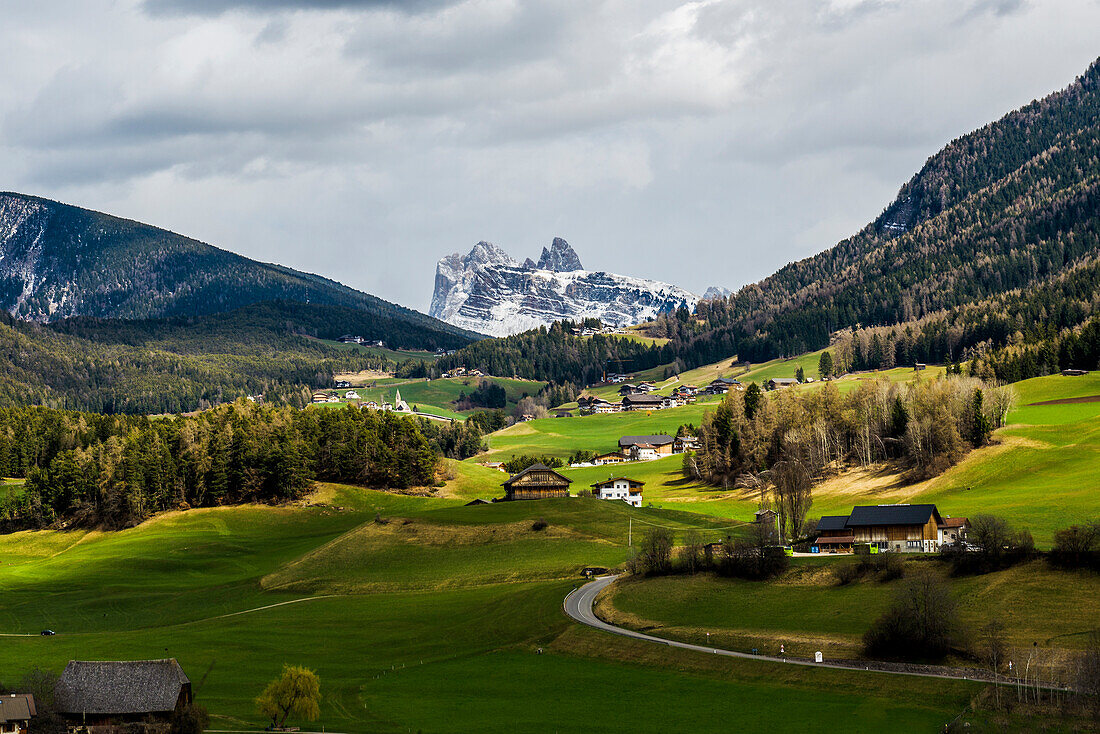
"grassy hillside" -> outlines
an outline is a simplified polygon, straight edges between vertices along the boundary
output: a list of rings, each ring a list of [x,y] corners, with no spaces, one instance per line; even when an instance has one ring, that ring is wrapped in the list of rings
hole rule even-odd
[[[476,390],[483,379],[505,388],[507,403],[504,410],[511,411],[522,397],[536,394],[547,384],[542,382],[495,377],[466,377],[427,380],[422,378],[406,379],[402,378],[352,377],[351,381],[361,401],[393,402],[397,391],[401,392],[402,399],[423,412],[456,418],[461,418],[482,408],[459,410],[455,403],[463,393],[469,394]],[[347,390],[327,390],[342,398]]]
[[[1096,492],[1095,466],[1100,458],[1100,401],[1079,401],[1100,394],[1100,372],[1081,377],[1048,376],[1017,383],[1018,403],[1008,418],[1009,426],[996,432],[993,445],[970,453],[962,462],[930,481],[907,483],[897,468],[877,466],[848,472],[817,487],[810,516],[848,512],[854,504],[890,502],[936,502],[942,511],[954,515],[999,514],[1032,531],[1039,545],[1049,545],[1056,529],[1100,516],[1100,493]],[[621,435],[674,433],[680,424],[698,424],[716,402],[701,402],[695,405],[662,411],[544,419],[513,426],[488,436],[489,452],[468,461],[503,460],[513,455],[530,454],[566,458],[577,450],[612,451]],[[681,471],[682,457],[674,456],[653,461],[564,471],[580,489],[613,473],[645,481],[644,501],[659,507],[693,510],[746,521],[758,506],[758,493],[732,489],[724,490],[685,479]],[[834,383],[842,391],[854,389],[860,382],[885,378],[894,381],[936,379],[944,368],[932,366],[919,374],[908,368],[848,375]],[[485,470],[484,474],[471,471],[461,478],[461,496],[498,496],[501,474]],[[784,368],[772,362],[753,369],[771,373],[793,369],[791,359]],[[727,362],[707,368],[716,372],[729,372]],[[790,389],[814,390],[822,388],[817,382]]]
[[[110,534],[44,531],[0,537],[0,632],[27,637],[5,637],[0,649],[0,672],[12,681],[35,664],[58,670],[70,659],[178,658],[195,683],[197,700],[212,711],[214,729],[257,729],[263,724],[251,700],[287,661],[309,666],[321,675],[323,717],[310,728],[332,731],[545,731],[547,726],[598,731],[674,729],[691,720],[693,731],[727,731],[730,704],[784,712],[747,719],[742,728],[750,732],[779,732],[828,714],[831,721],[926,730],[942,725],[964,707],[977,688],[967,683],[911,680],[844,672],[777,669],[773,666],[677,653],[655,656],[651,648],[572,626],[560,609],[581,565],[620,562],[627,554],[622,519],[629,510],[594,500],[567,500],[463,508],[453,500],[405,497],[328,485],[306,507],[247,507],[171,513],[130,530]],[[591,691],[613,678],[618,689],[594,719],[590,695],[547,696],[547,691]],[[685,527],[716,522],[693,515],[640,511],[633,518]],[[544,532],[529,529],[538,516],[550,522]],[[45,626],[59,632],[54,638],[36,635]]]
[[[875,619],[888,608],[899,582],[881,582],[870,578],[839,587],[828,567],[846,561],[836,558],[798,559],[790,572],[775,581],[756,582],[726,579],[704,574],[693,577],[665,577],[617,584],[600,606],[609,617],[668,636],[699,643],[709,631],[714,643],[745,651],[756,647],[771,651],[782,642],[791,654],[809,656],[817,649],[834,658],[852,658],[861,655],[861,637]],[[1053,571],[1041,560],[1000,572],[950,580],[951,592],[959,603],[962,621],[975,631],[995,615],[1005,623],[1006,642],[1014,648],[1025,648],[1037,641],[1048,656],[1054,651],[1082,649],[1100,617],[1100,578],[1096,574]]]
[[[623,435],[635,435],[665,433],[673,435],[681,424],[692,423],[698,425],[706,408],[702,404],[671,409],[654,411],[649,415],[642,411],[567,418],[547,418],[517,424],[492,434],[488,438],[490,448],[488,458],[502,460],[512,455],[533,454],[565,458],[580,449],[602,452],[617,450],[618,439]]]

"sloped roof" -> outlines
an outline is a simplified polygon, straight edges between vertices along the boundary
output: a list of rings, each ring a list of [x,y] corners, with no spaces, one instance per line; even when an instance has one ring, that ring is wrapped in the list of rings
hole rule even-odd
[[[954,528],[964,527],[969,524],[967,517],[945,517],[940,524],[941,527]]]
[[[8,694],[0,696],[0,724],[16,721],[27,721],[37,714],[32,694]]]
[[[182,687],[191,683],[175,659],[132,661],[70,661],[63,672],[56,687],[57,709],[64,714],[122,714],[168,712],[175,709]]]
[[[573,480],[568,478],[540,463],[537,463],[532,465],[512,476],[501,485],[506,487],[509,486],[514,482],[530,473],[541,472],[547,472],[554,475],[558,478],[566,483],[572,483]]]
[[[913,504],[911,505],[890,505],[860,506],[854,507],[852,512],[847,521],[847,527],[898,525],[923,525],[934,516],[938,524],[943,522],[934,504]]]
[[[819,519],[817,527],[817,531],[835,531],[844,530],[847,526],[848,516],[824,516]]]
[[[631,394],[623,397],[623,402],[640,403],[652,403],[654,404],[659,403],[663,400],[662,396],[642,394]]]
[[[663,434],[658,434],[654,435],[622,436],[619,440],[619,447],[625,447],[640,444],[648,444],[654,446],[662,446],[673,442],[673,437]]]
[[[615,481],[625,481],[632,487],[640,487],[644,486],[645,482],[620,476],[618,477],[612,477],[606,480],[597,482],[591,485],[594,488],[601,488],[612,485]]]

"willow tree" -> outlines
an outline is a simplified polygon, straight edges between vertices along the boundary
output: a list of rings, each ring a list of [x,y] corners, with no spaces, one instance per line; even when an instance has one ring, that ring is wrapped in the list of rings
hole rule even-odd
[[[272,727],[283,728],[287,719],[292,717],[314,722],[319,716],[319,704],[320,700],[319,679],[315,672],[304,667],[284,665],[281,676],[270,683],[256,700],[257,709],[262,715],[271,719]]]

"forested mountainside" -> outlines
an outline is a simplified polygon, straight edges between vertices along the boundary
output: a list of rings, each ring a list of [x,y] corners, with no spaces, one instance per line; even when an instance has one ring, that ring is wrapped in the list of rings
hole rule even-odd
[[[129,321],[77,318],[44,325],[16,320],[6,314],[0,315],[0,406],[43,405],[108,413],[171,413],[195,410],[246,395],[263,394],[267,402],[303,405],[309,401],[309,388],[331,384],[333,372],[395,366],[384,358],[331,347],[309,337],[331,337],[345,330],[385,338],[401,338],[400,332],[374,331],[371,327],[402,329],[401,321],[389,324],[357,309],[280,302],[247,306],[226,314],[197,317]]]
[[[605,371],[615,372],[645,369],[661,364],[665,354],[662,350],[631,339],[598,335],[590,338],[577,338],[571,330],[584,322],[561,321],[538,329],[510,336],[479,341],[438,360],[439,369],[446,370],[461,366],[475,367],[493,375],[543,375],[539,379],[559,384],[571,383],[583,386],[601,380]]]
[[[760,361],[826,347],[836,333],[854,329],[894,326],[889,350],[884,341],[867,362],[896,360],[959,361],[980,354],[984,363],[1001,371],[1002,379],[1017,379],[1066,366],[1097,368],[1088,321],[1097,310],[1096,256],[1100,251],[1100,60],[1070,86],[954,141],[930,159],[878,218],[853,237],[816,256],[792,264],[729,297],[700,301],[693,318],[680,311],[659,316],[650,334],[671,339],[666,345],[635,356],[639,365],[670,363],[691,368],[737,354],[744,360]],[[547,367],[527,369],[522,360],[513,360],[522,376],[548,379]],[[510,347],[493,343],[475,347],[482,359],[491,348],[506,355]]]
[[[1091,256],[1067,270],[1030,287],[1001,294],[951,310],[937,312],[912,321],[890,326],[864,328],[839,333],[830,348],[838,374],[844,371],[886,368],[918,362],[943,362],[970,361],[971,374],[1012,382],[1069,368],[1094,369],[1100,362],[1100,256]]]
[[[844,327],[892,324],[1034,285],[1100,249],[1100,64],[1096,62],[1068,88],[1029,105],[955,141],[931,158],[876,221],[830,250],[788,266],[724,301],[708,301],[701,315],[709,333],[699,335],[677,330],[685,342],[678,350],[688,358],[699,346],[691,342],[715,340],[725,331],[736,338],[742,357],[757,360],[826,346],[831,333]]]
[[[469,333],[412,310],[385,301],[324,278],[272,264],[261,263],[160,228],[32,196],[15,193],[0,193],[0,308],[23,320],[46,322],[76,316],[137,319],[170,316],[192,316],[232,310],[253,303],[280,300],[354,308],[390,322],[438,335],[437,343],[418,343],[418,347],[457,346],[469,342]]]

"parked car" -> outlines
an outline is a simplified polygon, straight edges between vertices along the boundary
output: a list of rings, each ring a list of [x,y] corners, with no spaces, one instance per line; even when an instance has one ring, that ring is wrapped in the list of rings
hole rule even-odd
[[[45,629],[40,632],[41,637],[42,636],[52,636],[56,634],[53,630],[49,629]]]

